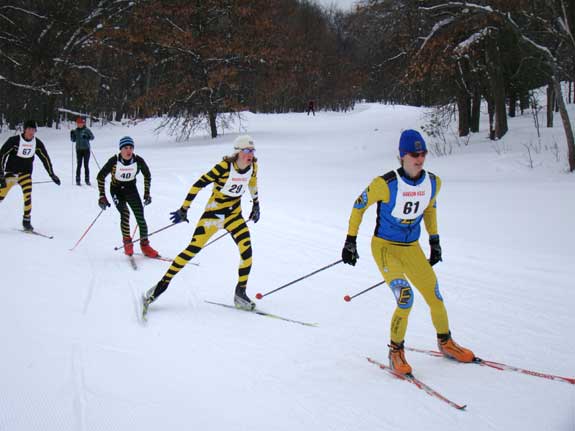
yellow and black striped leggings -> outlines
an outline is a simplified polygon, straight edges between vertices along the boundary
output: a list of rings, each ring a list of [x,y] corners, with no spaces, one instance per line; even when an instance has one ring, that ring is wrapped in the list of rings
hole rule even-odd
[[[22,190],[24,203],[24,210],[23,219],[29,221],[31,217],[32,203],[32,179],[30,174],[11,175],[9,174],[5,177],[6,183],[6,187],[0,189],[0,202],[2,202],[9,192],[10,190],[16,183],[19,184]]]
[[[121,231],[124,238],[130,237],[130,213],[128,206],[131,208],[139,228],[140,238],[143,240],[147,239],[148,235],[148,229],[146,221],[144,217],[144,210],[142,202],[137,190],[125,192],[112,189],[110,191],[115,205],[121,216]]]
[[[239,207],[227,216],[215,214],[212,212],[205,212],[198,222],[192,238],[189,244],[174,260],[162,279],[162,283],[156,288],[155,295],[156,297],[166,290],[171,280],[196,254],[198,254],[207,242],[218,230],[225,229],[230,233],[238,248],[241,259],[238,270],[238,280],[237,287],[242,288],[246,288],[252,264],[252,251],[250,233],[245,221],[241,213],[241,209]]]
[[[436,276],[432,268],[424,254],[418,241],[406,244],[400,244],[388,241],[374,236],[371,243],[372,253],[379,269],[387,284],[391,289],[395,297],[397,305],[391,321],[390,338],[394,343],[401,343],[404,339],[407,328],[409,314],[413,305],[414,295],[410,282],[417,288],[430,308],[432,322],[438,334],[449,334],[448,316],[440,293]]]

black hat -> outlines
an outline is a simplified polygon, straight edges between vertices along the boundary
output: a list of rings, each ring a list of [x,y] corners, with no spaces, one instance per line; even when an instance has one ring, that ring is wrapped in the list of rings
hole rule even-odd
[[[24,124],[24,130],[26,130],[28,128],[32,128],[37,129],[37,125],[35,121],[33,120],[27,120]]]

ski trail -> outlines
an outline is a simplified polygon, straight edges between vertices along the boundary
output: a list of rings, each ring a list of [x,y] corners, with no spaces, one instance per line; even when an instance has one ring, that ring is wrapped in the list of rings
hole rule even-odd
[[[136,319],[139,324],[143,326],[146,326],[147,321],[142,318],[142,312],[141,293],[137,289],[133,282],[129,279],[128,281],[129,286],[132,293],[133,303],[136,315]]]
[[[91,259],[87,259],[90,267],[90,280],[86,297],[84,301],[84,305],[81,313],[85,316],[91,303],[92,299],[97,283],[96,284],[97,278],[96,272]]]
[[[86,388],[83,363],[82,351],[80,346],[77,342],[72,347],[72,369],[74,389],[73,406],[75,417],[77,423],[76,430],[83,431],[87,429],[86,420],[86,408],[87,404],[86,395]]]

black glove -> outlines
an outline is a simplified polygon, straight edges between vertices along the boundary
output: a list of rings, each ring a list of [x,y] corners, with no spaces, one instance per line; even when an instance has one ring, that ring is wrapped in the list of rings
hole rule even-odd
[[[254,223],[257,223],[260,217],[260,210],[259,201],[254,201],[253,204],[251,212],[248,218],[254,221]]]
[[[99,207],[103,210],[107,209],[106,208],[111,206],[109,202],[106,197],[107,196],[100,196],[98,203]]]
[[[179,223],[183,221],[189,222],[187,218],[187,209],[181,208],[176,211],[170,213],[170,217],[171,221],[175,224]]]
[[[60,179],[59,178],[59,177],[54,174],[55,175],[51,175],[51,178],[53,182],[59,186],[61,183]]]
[[[435,265],[437,263],[442,260],[442,250],[440,244],[439,235],[430,236],[429,242],[430,246],[430,253],[429,262],[431,266]]]
[[[356,237],[348,235],[345,242],[344,247],[342,251],[342,259],[344,263],[354,266],[359,258],[358,251],[357,253]]]
[[[152,200],[151,196],[149,194],[145,194],[147,195],[144,195],[144,206],[146,206],[150,204],[151,204]]]
[[[5,188],[7,184],[6,185],[6,181],[4,177],[0,177],[0,188]]]

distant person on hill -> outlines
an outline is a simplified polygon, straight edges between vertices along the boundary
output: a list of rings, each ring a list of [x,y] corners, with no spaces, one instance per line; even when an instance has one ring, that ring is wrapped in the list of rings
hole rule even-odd
[[[90,186],[89,164],[90,156],[91,153],[90,141],[94,139],[94,136],[90,129],[86,127],[84,118],[78,117],[76,120],[77,128],[70,132],[71,141],[76,143],[77,166],[76,171],[76,183],[79,187],[80,183],[82,161],[84,165],[85,183]]]
[[[249,218],[256,223],[260,216],[257,185],[257,174],[258,168],[253,139],[247,135],[236,137],[234,144],[234,154],[225,157],[208,172],[203,175],[192,185],[180,209],[171,213],[171,220],[175,223],[187,221],[187,212],[197,194],[205,187],[213,183],[212,193],[206,205],[205,210],[197,224],[192,238],[188,246],[174,260],[162,279],[144,295],[144,313],[148,312],[147,307],[159,297],[167,288],[172,279],[195,255],[199,253],[209,239],[220,229],[225,229],[230,233],[238,248],[241,257],[238,272],[238,280],[235,290],[234,302],[236,307],[253,311],[255,304],[246,294],[247,283],[252,263],[252,251],[250,233],[242,214],[241,199],[245,191],[249,189],[253,204]]]
[[[418,289],[430,308],[432,321],[436,329],[439,349],[446,356],[461,362],[472,362],[475,356],[473,352],[456,344],[451,337],[447,313],[432,266],[442,260],[442,252],[439,239],[436,212],[436,201],[441,185],[439,177],[423,169],[427,150],[423,137],[416,130],[405,130],[400,136],[399,147],[401,167],[375,178],[356,200],[350,216],[347,238],[342,253],[344,263],[354,265],[359,257],[357,252],[356,239],[363,216],[368,207],[377,202],[377,225],[371,244],[372,254],[382,275],[395,297],[397,306],[391,321],[391,339],[389,347],[390,367],[400,374],[409,374],[412,370],[404,356],[404,339],[414,296],[410,282]],[[419,242],[422,219],[428,232],[431,252],[428,260],[425,256]]]
[[[101,169],[97,176],[98,186],[100,196],[98,203],[101,209],[105,210],[110,204],[105,195],[105,182],[107,175],[111,175],[110,193],[113,201],[121,216],[121,229],[125,255],[133,256],[133,245],[130,233],[130,214],[128,206],[131,208],[139,228],[140,238],[140,246],[143,254],[149,257],[154,258],[159,256],[158,252],[151,247],[148,238],[148,229],[144,214],[144,205],[149,205],[152,201],[150,194],[151,178],[151,173],[144,159],[134,153],[134,141],[130,136],[124,136],[119,142],[120,153],[111,157]],[[143,205],[136,184],[136,176],[140,171],[144,176],[144,201]]]
[[[24,124],[24,129],[22,134],[11,137],[7,140],[0,150],[0,202],[2,202],[12,187],[18,183],[22,190],[24,203],[23,228],[26,231],[34,231],[31,222],[32,198],[32,174],[35,155],[38,155],[52,181],[60,186],[60,179],[55,175],[50,158],[42,141],[35,137],[37,126],[35,121],[26,121]]]
[[[309,116],[310,113],[313,113],[313,116],[315,116],[315,104],[314,100],[309,100],[307,107],[307,115]]]

